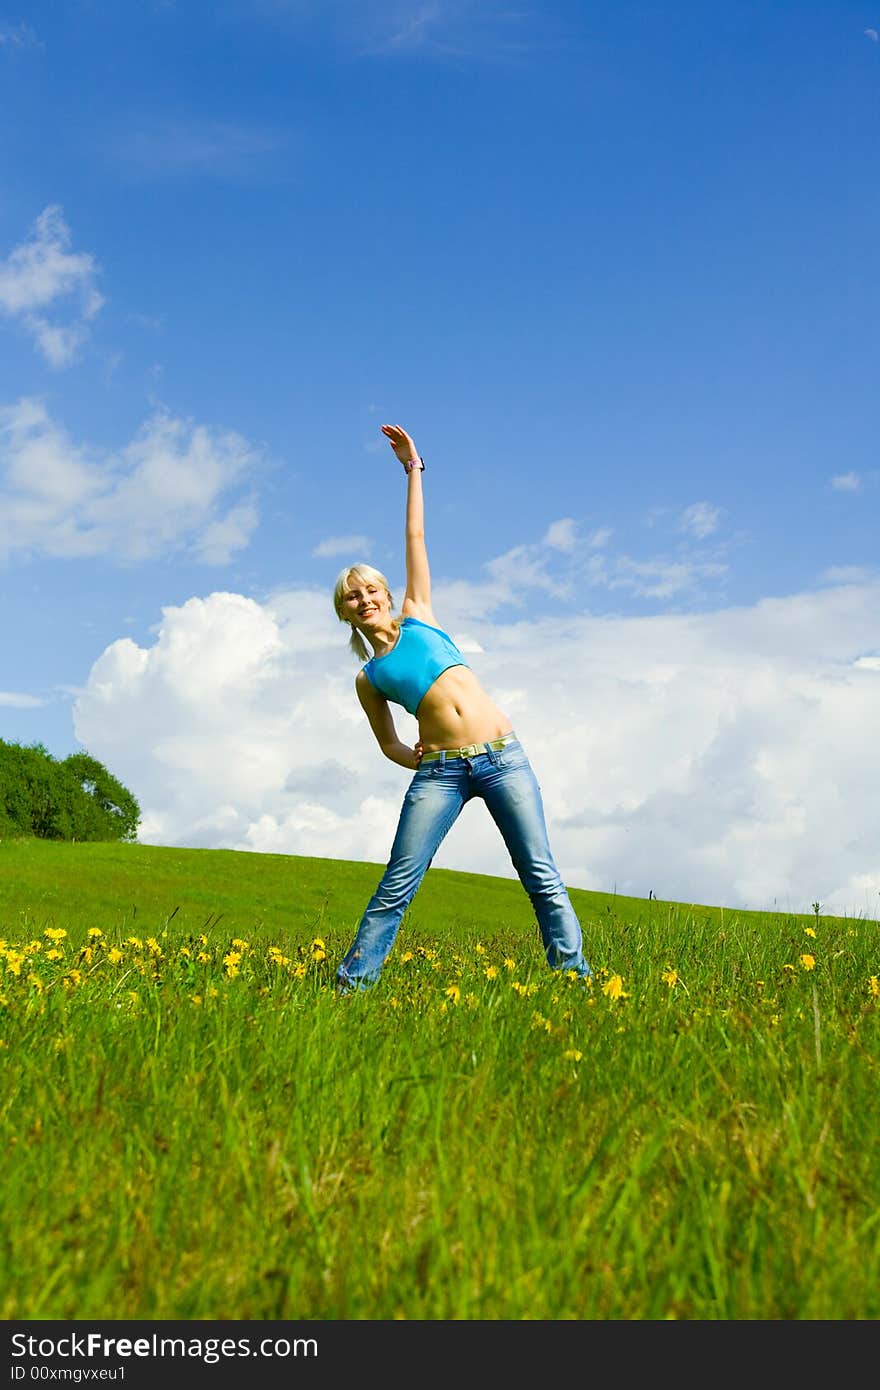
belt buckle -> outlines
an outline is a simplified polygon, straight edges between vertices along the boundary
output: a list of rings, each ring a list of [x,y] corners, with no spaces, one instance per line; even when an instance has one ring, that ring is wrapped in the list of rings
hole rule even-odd
[[[477,756],[479,751],[479,746],[475,744],[471,744],[458,750],[458,756],[466,759],[472,757]]]

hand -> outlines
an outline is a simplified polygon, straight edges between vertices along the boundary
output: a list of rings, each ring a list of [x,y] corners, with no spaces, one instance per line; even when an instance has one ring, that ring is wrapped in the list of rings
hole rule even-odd
[[[417,766],[420,765],[423,755],[423,742],[420,740],[415,744],[414,749]]]
[[[385,424],[381,426],[382,431],[388,440],[396,456],[404,467],[411,461],[419,459],[419,453],[411,436],[401,426]]]

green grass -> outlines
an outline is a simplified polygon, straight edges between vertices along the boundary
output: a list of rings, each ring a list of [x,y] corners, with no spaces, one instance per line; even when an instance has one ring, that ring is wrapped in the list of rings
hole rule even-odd
[[[880,1111],[877,1107],[880,931],[876,921],[740,911],[571,891],[595,977],[589,986],[546,969],[528,900],[517,881],[431,869],[409,913],[380,983],[370,994],[337,997],[332,974],[381,871],[378,865],[218,851],[27,841],[0,844],[0,1314],[2,1319],[875,1319],[880,1313]]]

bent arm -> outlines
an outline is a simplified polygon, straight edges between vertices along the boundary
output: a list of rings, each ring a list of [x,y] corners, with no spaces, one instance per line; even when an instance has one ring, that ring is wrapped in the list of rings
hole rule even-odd
[[[371,685],[368,677],[361,670],[356,678],[356,691],[377,741],[385,756],[400,766],[413,770],[418,769],[421,759],[419,744],[415,749],[399,740],[387,699]]]

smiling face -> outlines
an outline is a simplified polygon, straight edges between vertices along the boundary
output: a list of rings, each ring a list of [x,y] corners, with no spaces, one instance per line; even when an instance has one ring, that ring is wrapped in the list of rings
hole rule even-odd
[[[391,596],[382,576],[378,572],[352,568],[341,580],[338,586],[337,611],[340,618],[358,629],[367,633],[388,624],[391,618],[392,601]]]

